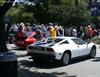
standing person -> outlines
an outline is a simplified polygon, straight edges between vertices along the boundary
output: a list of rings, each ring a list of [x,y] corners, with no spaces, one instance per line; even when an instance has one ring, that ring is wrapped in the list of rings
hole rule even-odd
[[[68,28],[66,26],[64,29],[64,35],[66,36],[70,35],[68,33]]]
[[[54,28],[52,32],[53,32],[53,36],[51,37],[56,37],[57,35],[58,26],[54,26]]]
[[[28,25],[25,29],[26,32],[30,32],[31,31],[31,27],[29,26]]]
[[[87,32],[87,27],[88,26],[84,27],[84,33],[83,40],[87,40],[88,39]]]
[[[77,37],[75,36],[77,36],[77,31],[75,27],[73,27],[73,36]]]
[[[32,33],[30,26],[28,26],[25,28],[25,32],[26,36],[30,36]]]
[[[60,36],[64,36],[64,28],[63,30],[62,26],[59,26],[57,31],[57,35]]]
[[[44,38],[42,36],[41,30],[37,29],[36,32],[35,36],[34,36],[36,39],[38,41]]]
[[[93,28],[92,27],[93,32],[93,36],[94,38],[97,34],[97,30]]]
[[[33,24],[31,28],[31,29],[34,33],[36,30],[36,24]]]
[[[41,25],[42,37],[45,38],[46,38],[46,34],[47,30],[46,26],[43,24]]]
[[[89,40],[90,38],[91,40],[91,38],[93,35],[93,30],[91,26],[92,25],[88,25],[87,29],[86,34]]]
[[[28,23],[24,26],[26,26],[25,29],[26,32],[29,31],[27,32],[31,31],[31,27],[30,23]]]
[[[80,26],[80,30],[79,35],[80,38],[83,38],[84,33],[83,26]]]
[[[50,27],[47,27],[46,36],[46,38],[50,37]]]
[[[21,23],[18,28],[18,32],[16,33],[15,38],[17,38],[18,40],[18,38],[22,39],[26,38],[26,36],[24,32],[25,32],[25,27],[24,23]]]
[[[25,27],[24,23],[20,23],[19,27],[18,28],[18,32],[24,32],[25,31]]]
[[[80,27],[78,25],[76,29],[77,31],[77,37],[80,37]]]
[[[13,28],[15,35],[17,33],[18,29],[18,25],[16,24],[14,24]]]
[[[50,37],[53,37],[53,30],[54,30],[53,26],[50,26]]]
[[[83,38],[84,32],[83,26],[79,26],[81,27],[77,27],[77,37],[82,38]]]

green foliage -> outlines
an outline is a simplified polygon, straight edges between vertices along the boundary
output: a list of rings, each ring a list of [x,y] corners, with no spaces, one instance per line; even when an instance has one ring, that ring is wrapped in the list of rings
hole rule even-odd
[[[20,19],[22,12],[21,8],[22,10],[22,6],[17,8],[13,7],[8,11],[6,15],[9,16],[10,16],[11,19],[13,23],[18,22],[22,21],[21,20],[21,17]]]
[[[7,15],[8,15],[12,18],[13,22],[20,22],[22,21],[27,22],[31,22],[31,23],[35,21],[35,20],[40,23],[43,23],[56,22],[62,25],[71,24],[75,25],[78,24],[85,25],[89,23],[90,23],[90,18],[91,20],[90,13],[87,9],[87,8],[86,4],[84,0],[78,0],[79,2],[77,3],[79,3],[77,7],[75,5],[75,0],[37,0],[31,0],[31,2],[32,3],[32,1],[33,1],[33,6],[32,4],[29,5],[27,2],[27,4],[25,3],[16,4],[16,6],[13,6],[10,10]]]
[[[0,6],[2,6],[5,2],[5,0],[0,0]]]
[[[31,11],[30,13],[24,12],[22,15],[22,21],[26,23],[33,23],[35,19],[34,20],[33,13]]]
[[[55,21],[64,24],[62,25],[71,24],[85,24],[89,23],[90,15],[89,10],[88,12],[87,7],[84,2],[84,1],[81,2],[80,0],[78,7],[75,7],[75,2],[74,1],[76,0],[61,0],[61,1],[60,5],[55,4],[57,5],[52,4],[52,0],[50,0],[51,3],[49,5],[49,10],[48,11],[51,17],[50,17],[52,21]]]
[[[13,23],[18,23],[22,22],[29,23],[33,23],[35,19],[34,17],[34,13],[30,11],[29,11],[25,9],[29,9],[25,7],[28,7],[22,4],[18,4],[17,6],[15,5],[16,6],[12,6],[12,8],[8,11],[6,15],[9,16],[10,16],[11,19]]]
[[[99,36],[95,36],[95,37],[91,39],[92,42],[96,44],[100,44],[100,37]]]

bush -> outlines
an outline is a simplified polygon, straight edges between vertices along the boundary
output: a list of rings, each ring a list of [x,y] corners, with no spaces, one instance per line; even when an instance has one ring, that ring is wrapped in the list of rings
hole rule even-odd
[[[92,39],[91,40],[92,42],[96,44],[100,44],[100,36],[96,36]]]

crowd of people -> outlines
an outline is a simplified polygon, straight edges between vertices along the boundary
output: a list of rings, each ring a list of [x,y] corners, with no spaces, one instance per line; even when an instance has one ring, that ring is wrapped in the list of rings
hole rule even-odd
[[[21,22],[20,24],[14,24],[10,29],[9,33],[11,34],[15,34],[16,35],[17,34],[16,38],[17,37],[25,37],[24,33],[31,32],[36,32],[37,34],[36,38],[40,40],[42,38],[52,37],[61,36],[72,36],[79,37],[85,40],[88,39],[90,39],[95,36],[99,36],[100,34],[100,28],[96,29],[91,26],[93,25],[88,24],[90,25],[83,27],[85,26],[80,26],[76,27],[78,26],[74,26],[66,27],[68,26],[65,27],[61,26],[56,23],[49,23],[48,25],[40,24],[42,25],[38,24],[33,24],[32,26],[28,23],[29,24],[25,24]]]

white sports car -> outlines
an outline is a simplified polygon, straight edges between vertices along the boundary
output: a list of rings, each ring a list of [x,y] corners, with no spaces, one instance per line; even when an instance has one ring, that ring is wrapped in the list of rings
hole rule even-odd
[[[57,37],[55,38],[47,38],[43,40],[39,41],[34,44],[32,44],[27,47],[27,51],[28,55],[30,55],[34,61],[38,61],[42,59],[42,60],[47,59],[47,60],[50,59],[55,60],[59,60],[63,65],[67,65],[70,61],[73,57],[74,58],[82,56],[88,55],[88,57],[94,58],[96,54],[96,47],[94,43],[90,42],[86,42],[79,38],[75,37]]]

